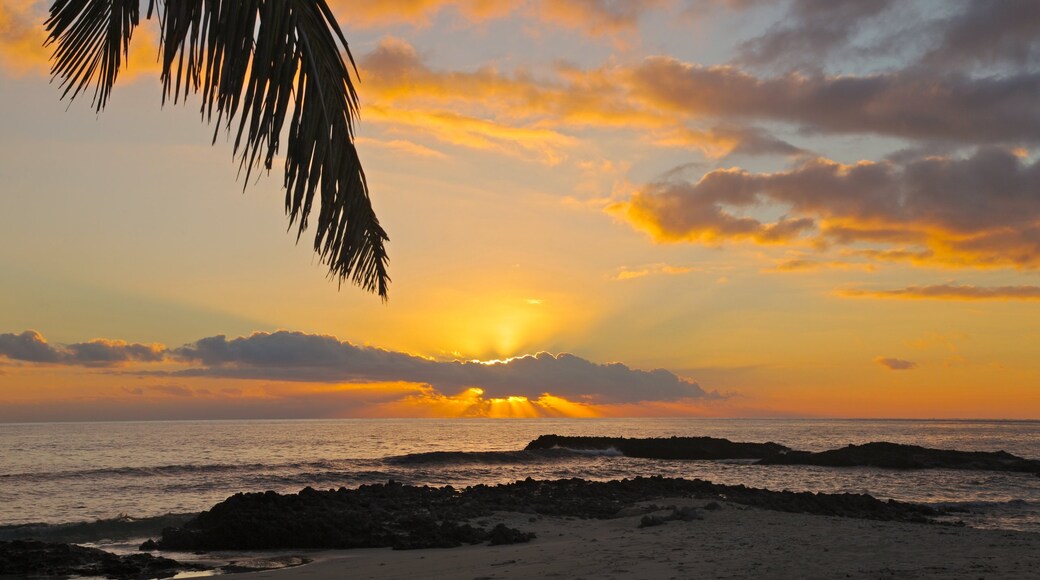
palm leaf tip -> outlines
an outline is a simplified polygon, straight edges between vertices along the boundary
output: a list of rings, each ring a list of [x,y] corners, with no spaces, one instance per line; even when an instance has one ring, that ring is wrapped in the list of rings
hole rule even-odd
[[[286,211],[291,225],[298,228],[298,239],[307,228],[312,209],[317,208],[313,247],[340,285],[346,280],[386,300],[389,281],[385,243],[389,240],[372,209],[367,182],[353,142],[358,103],[351,72],[357,73],[346,40],[325,0],[149,0],[147,18],[156,12],[160,24],[163,100],[179,101],[191,94],[200,94],[203,119],[234,134],[234,148],[247,183],[254,168],[270,170],[285,137],[285,165]],[[53,76],[62,78],[64,95],[73,99],[93,83],[98,112],[104,108],[128,50],[129,40],[139,20],[140,0],[54,0],[47,23],[48,43],[56,46],[52,59]]]

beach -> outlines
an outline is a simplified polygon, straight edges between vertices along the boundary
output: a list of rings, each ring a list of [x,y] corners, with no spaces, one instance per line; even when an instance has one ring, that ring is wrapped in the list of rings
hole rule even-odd
[[[245,578],[1028,578],[1040,569],[1040,477],[1035,422],[720,421],[640,420],[591,421],[555,420],[526,422],[370,421],[93,424],[5,426],[6,461],[0,508],[0,574],[138,578],[219,572]],[[23,451],[44,444],[64,451],[39,466]],[[63,557],[72,543],[105,552]],[[45,543],[40,552],[2,543],[29,540]],[[164,440],[167,447],[151,449],[131,441]],[[872,436],[902,443],[870,442]]]
[[[723,502],[720,509],[704,511],[705,500],[678,498],[643,503],[669,507],[654,514],[667,514],[672,507],[695,506],[704,519],[672,522],[639,528],[644,513],[603,520],[556,517],[532,517],[528,514],[499,513],[484,520],[535,532],[537,537],[529,543],[500,546],[475,545],[451,549],[398,550],[366,549],[302,553],[315,561],[302,567],[242,574],[237,578],[307,579],[362,578],[600,578],[949,578],[1021,579],[1035,577],[1040,569],[1040,534],[942,525],[889,522],[777,512]]]

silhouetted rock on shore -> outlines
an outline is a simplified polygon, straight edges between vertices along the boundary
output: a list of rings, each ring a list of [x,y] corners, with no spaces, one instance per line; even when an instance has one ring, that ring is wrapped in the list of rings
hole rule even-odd
[[[994,452],[976,452],[932,449],[918,446],[881,442],[859,445],[850,445],[844,448],[814,453],[802,451],[793,451],[763,458],[759,463],[765,465],[808,465],[838,467],[866,466],[901,469],[945,468],[950,469],[1008,471],[1040,474],[1040,461],[1025,459],[1002,451]]]
[[[528,541],[532,535],[502,527],[488,531],[467,522],[497,511],[607,519],[635,502],[664,497],[692,497],[718,499],[774,510],[884,520],[923,522],[940,513],[928,507],[891,501],[885,503],[867,495],[777,492],[738,486],[717,485],[705,481],[653,477],[607,482],[591,482],[580,479],[550,481],[526,480],[498,486],[479,485],[458,491],[450,487],[437,488],[406,486],[392,482],[385,485],[369,485],[353,490],[316,491],[307,487],[298,494],[256,493],[234,495],[179,528],[166,528],[157,545],[162,549],[188,550],[381,547],[410,548],[451,547],[466,543]]]
[[[490,514],[490,509],[460,501],[460,494],[449,486],[438,488],[405,486],[392,481],[384,485],[367,485],[355,490],[346,489],[318,491],[308,487],[297,494],[258,493],[236,494],[196,517],[181,528],[166,528],[157,544],[160,549],[198,550],[233,549],[393,547],[397,549],[442,548],[481,543],[496,538],[503,543],[505,537],[500,529],[494,537],[486,530],[464,522],[469,519]]]
[[[9,542],[0,540],[0,576],[27,577],[64,576],[86,576],[125,579],[170,577],[181,571],[202,569],[195,566],[185,565],[170,559],[144,554],[136,554],[128,556],[119,556],[97,549],[68,544],[47,543],[38,541],[15,540]]]
[[[790,451],[787,447],[774,443],[753,443],[733,442],[723,438],[700,437],[640,438],[563,436],[554,435],[542,435],[527,445],[526,450],[550,449],[558,447],[576,450],[601,450],[614,449],[629,457],[660,459],[715,460],[722,459],[759,459]]]

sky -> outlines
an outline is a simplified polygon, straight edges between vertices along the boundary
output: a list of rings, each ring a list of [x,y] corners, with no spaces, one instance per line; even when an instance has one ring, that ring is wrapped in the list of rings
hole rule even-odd
[[[59,82],[51,82],[43,28],[48,2],[4,0],[0,13],[0,421],[383,417],[729,416],[1040,419],[1040,4],[1032,0],[520,0],[330,1],[358,65],[361,108],[356,141],[378,217],[389,235],[389,301],[331,279],[305,239],[299,245],[285,218],[280,170],[242,182],[229,138],[201,122],[197,100],[162,106],[154,22],[141,26],[106,110],[96,114],[89,97],[62,101]]]

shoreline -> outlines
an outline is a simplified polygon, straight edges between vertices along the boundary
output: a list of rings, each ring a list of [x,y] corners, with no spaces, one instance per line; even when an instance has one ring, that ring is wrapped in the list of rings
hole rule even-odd
[[[538,535],[532,542],[502,546],[475,545],[456,548],[397,551],[386,548],[317,551],[304,554],[314,561],[301,567],[236,574],[242,580],[306,577],[317,580],[347,577],[421,579],[452,578],[716,578],[956,578],[1015,579],[1027,577],[1040,567],[1040,534],[913,523],[879,521],[773,511],[721,502],[721,509],[704,510],[707,501],[687,498],[667,498],[651,502],[638,502],[637,506],[657,505],[668,509],[643,513],[665,515],[673,508],[692,507],[703,513],[703,518],[640,528],[643,515],[637,514],[602,520],[547,516],[502,512],[481,519],[510,526],[526,526]]]
[[[265,509],[255,515],[277,519],[287,505],[296,510],[306,501],[311,507],[298,518],[306,525],[328,530],[328,522],[313,517],[312,507],[334,508],[333,502],[381,501],[376,510],[400,511],[405,518],[392,521],[388,530],[406,520],[423,532],[404,530],[409,543],[392,548],[358,544],[355,548],[272,546],[265,550],[235,548],[199,547],[202,551],[174,549],[152,553],[179,561],[185,571],[205,574],[198,566],[242,578],[294,578],[301,574],[319,580],[338,578],[525,578],[541,576],[567,578],[683,578],[687,577],[772,578],[875,578],[887,576],[919,578],[1021,578],[1040,568],[1040,533],[976,529],[919,516],[917,505],[880,502],[868,496],[791,493],[660,478],[601,483],[581,480],[521,481],[511,486],[482,487],[463,512],[453,515],[438,503],[449,490],[403,486],[392,482],[353,490],[320,492],[308,489],[287,497],[276,494],[239,494],[214,507],[215,512],[244,501],[248,507],[261,499]],[[437,544],[447,537],[416,520],[416,513],[440,510],[445,522],[486,530],[499,526],[531,536],[503,545],[489,545],[486,536],[476,543]],[[239,512],[231,511],[231,521],[252,526]],[[463,500],[467,491],[449,491]],[[129,573],[121,578],[152,577]],[[893,516],[875,511],[894,509]],[[145,553],[127,557],[150,558]]]

